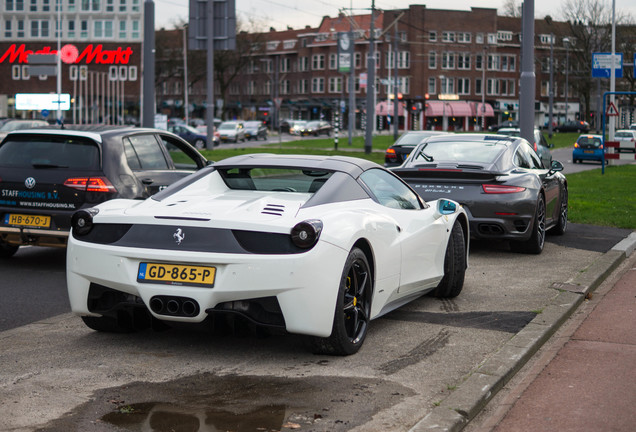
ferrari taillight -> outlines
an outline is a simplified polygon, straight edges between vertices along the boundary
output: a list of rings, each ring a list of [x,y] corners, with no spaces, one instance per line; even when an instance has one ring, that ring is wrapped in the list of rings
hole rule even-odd
[[[112,184],[106,177],[78,177],[74,178],[68,178],[63,185],[71,188],[88,192],[97,192],[112,193],[116,192],[116,188]]]
[[[525,191],[525,188],[521,187],[504,185],[498,185],[482,184],[483,191],[487,194],[500,194],[517,193]]]

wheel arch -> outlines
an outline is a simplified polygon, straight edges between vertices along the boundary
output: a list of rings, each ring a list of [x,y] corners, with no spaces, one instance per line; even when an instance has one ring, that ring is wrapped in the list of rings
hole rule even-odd
[[[375,261],[375,257],[371,245],[366,238],[359,238],[354,244],[352,248],[357,248],[361,249],[367,258],[370,267],[371,273],[372,281],[375,281],[375,273],[376,275],[375,268],[376,266]]]

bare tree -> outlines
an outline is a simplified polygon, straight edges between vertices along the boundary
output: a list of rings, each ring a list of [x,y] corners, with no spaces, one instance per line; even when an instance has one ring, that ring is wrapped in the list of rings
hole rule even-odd
[[[503,5],[501,9],[501,15],[505,16],[517,18],[521,18],[522,14],[522,4],[521,0],[504,0]]]
[[[565,0],[562,6],[561,14],[568,24],[569,34],[559,36],[567,36],[570,40],[570,58],[572,85],[575,91],[583,101],[584,105],[583,113],[586,117],[590,112],[591,100],[598,83],[592,76],[592,54],[600,52],[611,52],[612,6],[608,1],[598,0]],[[628,16],[616,10],[615,19],[618,26],[628,21]],[[622,37],[617,30],[617,41]]]

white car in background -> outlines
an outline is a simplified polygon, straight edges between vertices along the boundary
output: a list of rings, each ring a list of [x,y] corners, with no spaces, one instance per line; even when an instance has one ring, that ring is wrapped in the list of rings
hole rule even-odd
[[[618,151],[620,152],[625,151],[636,152],[636,130],[628,129],[618,130],[615,133],[614,138],[619,144]]]
[[[344,356],[357,352],[367,335],[369,322],[427,293],[442,297],[455,297],[461,292],[468,260],[469,232],[467,214],[457,203],[443,198],[426,203],[395,174],[368,160],[346,157],[257,154],[234,157],[217,162],[144,201],[114,200],[74,214],[67,258],[67,282],[71,308],[93,330],[125,333],[157,323],[213,323],[215,317],[241,317],[257,324],[306,335],[314,352]]]

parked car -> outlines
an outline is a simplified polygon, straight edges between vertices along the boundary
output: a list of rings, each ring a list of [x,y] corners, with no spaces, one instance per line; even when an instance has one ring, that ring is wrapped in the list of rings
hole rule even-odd
[[[297,121],[301,121],[303,120],[284,119],[279,122],[281,134],[283,132],[288,133],[292,133],[291,129]]]
[[[435,131],[424,130],[420,131],[408,131],[402,134],[394,144],[385,150],[385,160],[384,167],[392,167],[401,165],[415,147],[426,138],[430,136],[448,134],[448,132],[440,131]]]
[[[506,120],[508,121],[504,121],[501,123],[496,125],[492,125],[488,127],[488,131],[495,132],[502,128],[519,128],[520,126],[518,121]]]
[[[543,166],[547,168],[551,166],[552,158],[550,149],[554,145],[550,145],[541,131],[537,127],[534,130],[534,141],[532,142],[533,148],[540,158],[543,164]],[[501,135],[517,137],[521,137],[521,132],[519,128],[502,128],[497,131],[497,135]]]
[[[301,135],[301,131],[305,129],[307,124],[307,121],[299,120],[297,121],[293,121],[293,122],[290,126],[290,131],[289,133],[293,135]]]
[[[632,130],[636,130],[636,123],[632,123],[634,124],[630,124],[629,129]]]
[[[574,145],[572,156],[573,163],[581,163],[584,161],[597,161],[602,163],[604,159],[604,149],[603,140],[601,135],[580,135]],[[607,159],[605,159],[605,163],[607,163]]]
[[[333,128],[328,122],[321,120],[315,121],[310,121],[305,124],[300,130],[300,135],[304,136],[314,135],[313,136],[325,135],[329,136]]]
[[[546,230],[550,230],[557,234],[563,234],[567,228],[568,194],[566,178],[559,171],[563,171],[563,164],[554,160],[551,167],[546,170],[529,142],[522,138],[483,134],[453,134],[428,138],[413,151],[402,166],[392,169],[426,200],[444,197],[458,202],[467,209],[473,238],[509,240],[513,251],[538,254],[543,250]]]
[[[246,139],[252,139],[256,140],[260,139],[267,140],[267,129],[263,122],[259,121],[246,121],[245,124],[245,135]]]
[[[560,125],[556,125],[553,129],[557,132],[570,132],[587,133],[589,130],[589,123],[579,120],[574,121],[568,121]]]
[[[456,203],[444,198],[426,202],[390,171],[368,160],[346,157],[250,154],[221,160],[147,200],[109,202],[75,213],[67,260],[67,280],[71,308],[90,328],[100,331],[131,331],[157,320],[166,323],[197,323],[219,316],[245,317],[255,324],[270,326],[305,336],[315,352],[334,355],[348,355],[357,352],[365,340],[370,321],[428,292],[440,297],[456,297],[462,290],[469,246],[468,222],[465,211]]]
[[[18,130],[35,128],[42,127],[48,127],[49,123],[44,120],[31,120],[13,119],[9,119],[0,126],[0,140],[7,136],[10,132]]]
[[[181,123],[183,124],[177,124],[168,129],[182,138],[197,148],[202,149],[206,147],[207,135],[199,130],[191,126]],[[219,145],[215,141],[214,145]]]
[[[218,128],[220,136],[221,142],[232,142],[236,143],[240,140],[241,141],[246,141],[244,123],[240,121],[225,121],[220,124]]]
[[[207,160],[190,144],[168,131],[130,127],[99,126],[69,129],[34,129],[12,132],[0,144],[0,244],[0,257],[9,258],[23,245],[65,247],[67,242],[73,212],[79,209],[92,207],[99,203],[116,198],[126,198],[136,200],[147,198],[180,179],[207,165]]]
[[[618,151],[621,152],[623,151],[634,152],[636,153],[636,130],[626,129],[624,130],[619,130],[615,132],[614,138],[619,144]]]

